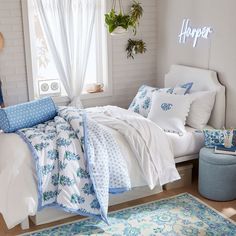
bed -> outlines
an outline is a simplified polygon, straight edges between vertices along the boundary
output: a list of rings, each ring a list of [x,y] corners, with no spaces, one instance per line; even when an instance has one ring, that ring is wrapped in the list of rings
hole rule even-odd
[[[10,152],[3,154],[9,157],[8,163],[14,163],[14,165],[8,167],[5,171],[9,171],[10,167],[15,173],[14,183],[9,180],[4,181],[0,184],[8,183],[12,183],[11,190],[13,192],[8,193],[8,197],[13,199],[1,199],[0,207],[4,204],[10,205],[4,208],[14,209],[15,214],[21,214],[23,211],[25,215],[30,215],[31,220],[37,225],[51,222],[72,216],[72,215],[56,209],[47,208],[35,214],[37,194],[35,181],[36,177],[33,171],[32,161],[28,158],[30,154],[28,149],[21,139],[14,134],[9,134],[6,138],[0,137],[2,147],[11,146],[13,142],[15,146],[19,145],[24,147],[21,151],[21,158],[16,160],[12,159],[18,155],[17,150],[13,149]],[[193,91],[206,91],[211,90],[216,91],[216,100],[209,124],[210,127],[219,128],[224,127],[225,117],[225,89],[218,81],[216,72],[183,66],[177,65],[173,65],[165,78],[165,87],[175,86],[177,83],[193,81],[194,83]],[[110,128],[108,128],[116,139],[122,151],[124,156],[129,156],[126,161],[131,181],[132,191],[117,195],[110,195],[109,201],[109,205],[113,205],[151,195],[156,194],[162,191],[161,185],[151,190],[149,189],[145,180],[141,173],[139,163],[133,158],[134,154],[130,148],[123,139],[122,135]],[[168,139],[172,144],[175,156],[175,162],[178,163],[191,160],[198,158],[198,153],[203,144],[203,138],[202,134],[191,128],[187,128],[187,132],[184,136],[180,137],[175,134],[168,134]],[[14,201],[14,196],[20,197],[24,192],[23,188],[20,194],[16,191],[18,186],[23,182],[21,181],[25,181],[25,187],[29,193],[26,199],[24,194],[22,202]],[[28,228],[28,216],[24,221],[20,221],[22,228]],[[5,161],[1,159],[0,162],[3,167]],[[181,149],[175,148],[182,144],[183,144]],[[0,157],[3,155],[1,152]]]
[[[172,65],[169,72],[165,75],[165,87],[171,87],[177,84],[181,83],[185,83],[191,81],[194,83],[191,93],[199,91],[215,91],[216,95],[215,102],[207,128],[211,128],[220,129],[225,126],[225,112],[226,108],[225,87],[219,82],[216,71],[214,71],[197,68],[181,65]],[[187,127],[187,132],[182,138],[175,134],[168,134],[173,144],[174,151],[175,155],[175,162],[178,163],[195,159],[197,159],[199,151],[203,145],[203,134],[192,128]]]

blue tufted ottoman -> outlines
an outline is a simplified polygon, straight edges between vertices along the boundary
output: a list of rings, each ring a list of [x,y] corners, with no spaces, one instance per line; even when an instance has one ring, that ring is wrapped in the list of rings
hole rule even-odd
[[[236,199],[236,156],[230,155],[215,154],[213,149],[206,148],[202,148],[199,155],[199,184],[198,186],[200,194],[209,199],[219,201],[228,201]]]

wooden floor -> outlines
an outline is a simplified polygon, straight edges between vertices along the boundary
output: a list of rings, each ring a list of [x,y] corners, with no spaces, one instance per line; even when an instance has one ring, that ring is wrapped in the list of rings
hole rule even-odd
[[[118,210],[124,208],[144,203],[151,201],[157,200],[170,197],[175,195],[178,194],[186,192],[191,194],[197,197],[209,205],[233,220],[236,221],[236,200],[228,202],[217,202],[208,200],[200,196],[197,189],[197,181],[194,181],[194,182],[191,186],[172,190],[162,192],[162,193],[144,198],[142,199],[136,200],[126,203],[110,207],[110,211]],[[48,224],[41,226],[38,227],[34,226],[31,222],[30,230],[26,231],[22,231],[20,227],[21,226],[18,226],[10,230],[7,230],[6,226],[1,216],[0,217],[0,236],[4,236],[5,235],[10,236],[34,230],[42,229],[43,228],[65,223],[79,219],[81,219],[81,217],[74,217],[64,220],[58,221],[55,223]]]
[[[110,207],[108,211],[114,211],[133,206],[153,201],[161,199],[170,197],[178,194],[187,192],[195,196],[224,215],[236,222],[236,200],[227,202],[221,202],[211,201],[202,197],[198,192],[197,175],[197,170],[196,168],[193,175],[194,177],[193,184],[187,187],[181,188],[165,191],[156,195],[154,195],[136,200]],[[20,227],[21,226],[16,226],[16,227],[10,230],[8,230],[0,213],[0,236],[6,236],[4,235],[10,236],[32,231],[41,229],[61,224],[67,223],[83,218],[78,216],[69,218],[65,220],[58,221],[54,223],[42,225],[43,226],[35,226],[30,221],[30,230],[22,231]]]

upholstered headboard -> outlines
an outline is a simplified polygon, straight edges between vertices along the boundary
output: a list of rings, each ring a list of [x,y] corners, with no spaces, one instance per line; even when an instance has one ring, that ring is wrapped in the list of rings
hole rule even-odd
[[[216,91],[216,98],[214,107],[208,124],[215,128],[222,128],[225,124],[225,111],[226,107],[225,102],[226,102],[225,93],[225,86],[221,85],[218,79],[217,74],[215,71],[208,70],[191,67],[179,65],[172,65],[170,69],[169,73],[166,74],[165,79],[165,87],[172,87],[177,85],[181,83],[192,82],[194,83],[191,92],[202,91]]]

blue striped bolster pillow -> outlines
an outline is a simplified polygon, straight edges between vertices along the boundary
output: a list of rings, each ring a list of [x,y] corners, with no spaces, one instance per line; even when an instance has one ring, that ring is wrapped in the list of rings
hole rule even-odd
[[[0,130],[2,130],[6,133],[11,133],[23,128],[28,128],[47,121],[53,119],[57,114],[57,109],[52,99],[53,98],[48,97],[44,98],[25,103],[1,109],[0,110]]]

